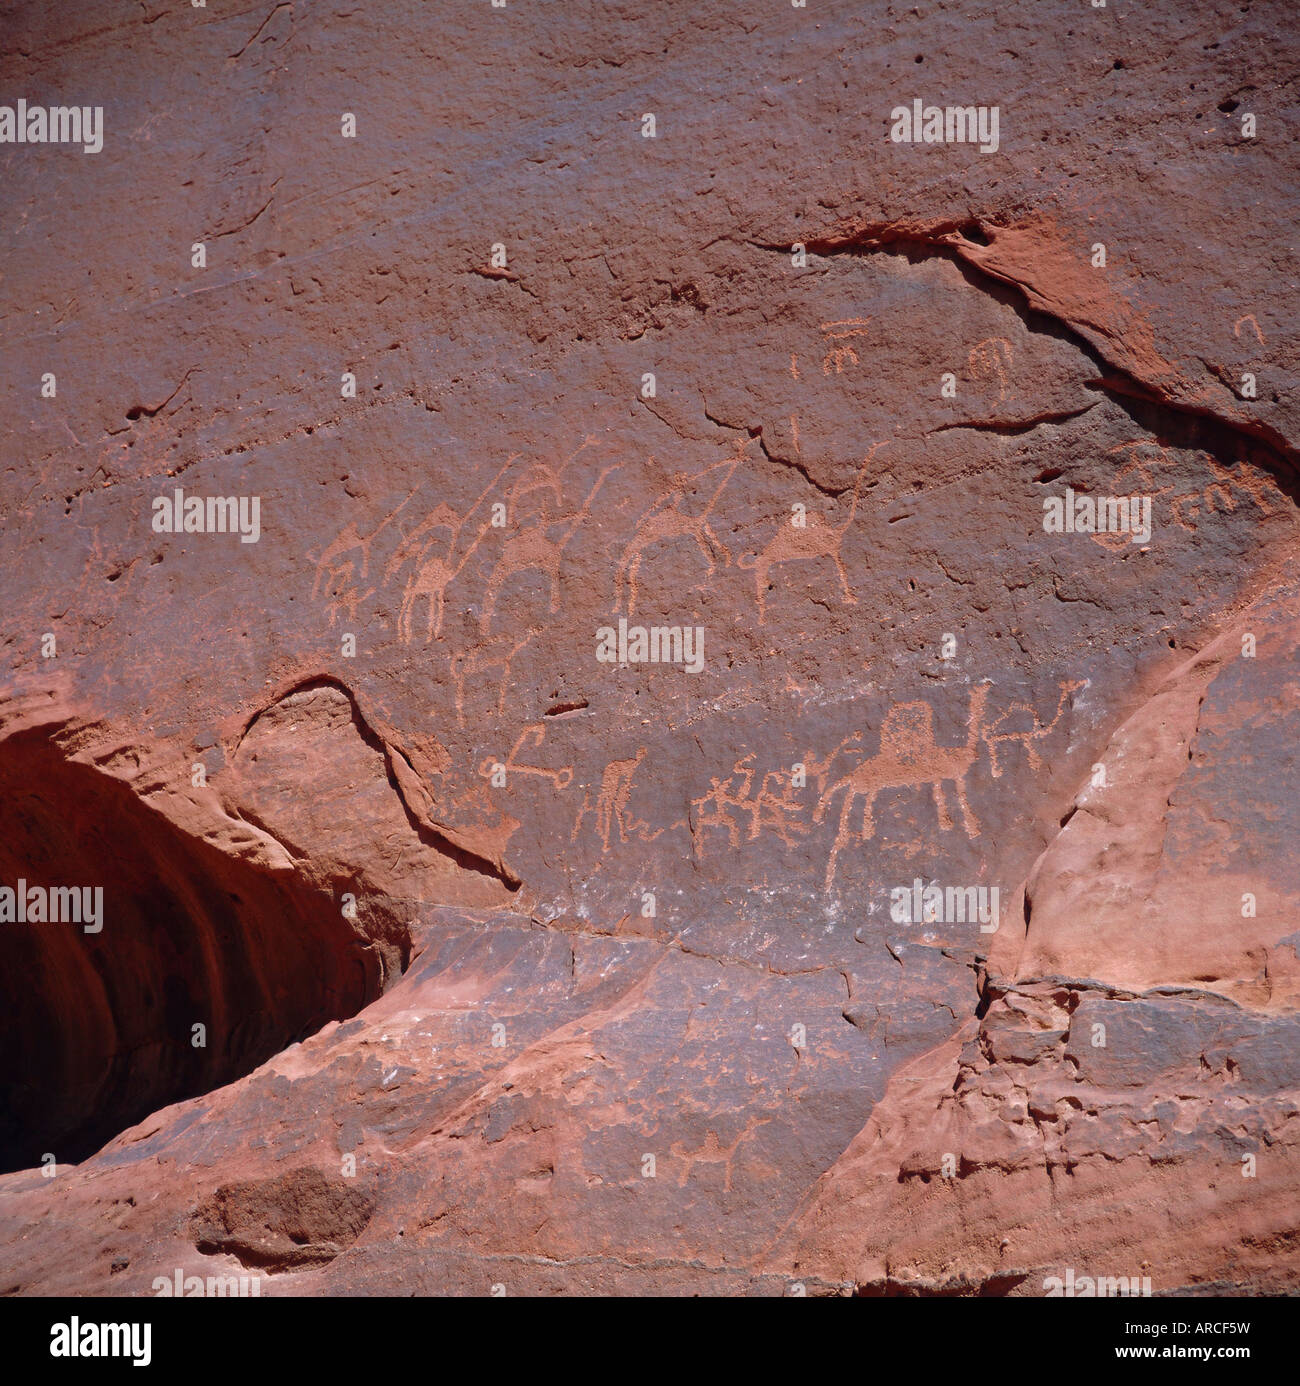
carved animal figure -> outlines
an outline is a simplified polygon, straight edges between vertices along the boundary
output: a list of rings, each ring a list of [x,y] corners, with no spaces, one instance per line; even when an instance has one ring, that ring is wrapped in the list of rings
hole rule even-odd
[[[412,558],[416,566],[405,587],[398,617],[398,636],[403,643],[410,643],[413,637],[413,620],[418,602],[423,599],[428,602],[425,640],[441,635],[446,591],[471,557],[487,530],[487,526],[480,527],[473,540],[456,561],[456,552],[463,530],[516,457],[511,457],[504,465],[463,517],[447,503],[441,502],[399,546],[385,567],[385,581]],[[444,530],[448,536],[444,550],[441,542],[426,542],[426,536]]]
[[[344,608],[355,620],[357,604],[374,591],[373,587],[362,593],[354,582],[357,577],[364,579],[368,573],[371,545],[378,535],[410,501],[409,495],[367,536],[362,537],[354,520],[325,548],[317,562],[311,597],[328,596],[329,624],[333,624],[339,609]],[[356,554],[360,556],[359,574],[354,561]]]
[[[523,572],[536,569],[549,579],[549,611],[558,610],[560,574],[564,551],[576,532],[589,516],[595,498],[608,476],[619,468],[617,464],[603,470],[578,511],[567,517],[552,518],[546,509],[538,522],[517,532],[505,541],[488,583],[480,618],[480,627],[484,635],[488,632],[500,594],[508,581]],[[558,523],[566,527],[556,536],[552,532]]]
[[[498,719],[503,718],[506,694],[510,685],[511,665],[521,649],[532,640],[534,632],[529,631],[520,636],[511,633],[496,637],[456,653],[452,659],[452,670],[455,683],[455,700],[458,724],[464,725],[467,684],[470,680],[479,678],[489,669],[497,670],[498,690],[496,713]]]
[[[693,1151],[687,1150],[683,1141],[674,1142],[669,1152],[684,1161],[684,1165],[678,1181],[680,1187],[684,1187],[692,1175],[696,1164],[722,1164],[724,1169],[724,1191],[731,1191],[732,1169],[740,1146],[752,1136],[756,1130],[772,1121],[771,1117],[762,1118],[752,1117],[745,1128],[739,1132],[730,1144],[724,1146],[715,1130],[709,1129],[702,1145]]]
[[[978,836],[979,826],[965,795],[965,777],[976,757],[981,733],[981,718],[989,687],[985,682],[972,688],[969,701],[967,742],[962,746],[948,747],[936,744],[933,729],[933,708],[924,700],[894,705],[882,724],[879,751],[829,786],[820,796],[813,820],[820,823],[837,793],[844,793],[836,836],[828,864],[825,882],[827,890],[833,885],[839,855],[850,839],[850,820],[856,804],[862,802],[861,842],[874,837],[873,803],[881,790],[930,785],[942,830],[953,828],[942,785],[952,782],[968,837]]]
[[[1036,772],[1042,765],[1035,743],[1051,733],[1058,723],[1072,694],[1079,689],[1087,686],[1087,680],[1066,682],[1060,685],[1057,709],[1049,722],[1042,723],[1032,705],[1020,701],[1012,702],[997,720],[982,730],[982,736],[989,748],[992,775],[999,779],[1002,772],[998,749],[1006,742],[1018,742],[1027,753],[1030,769]],[[1033,726],[1023,730],[1007,730],[1018,714],[1027,714],[1032,720]]]
[[[780,564],[829,557],[834,564],[840,581],[844,604],[857,604],[840,554],[843,538],[855,518],[862,479],[870,462],[883,443],[874,445],[859,469],[853,488],[849,512],[840,526],[833,526],[826,517],[816,511],[806,514],[802,527],[791,522],[783,523],[761,551],[747,562],[744,554],[737,561],[738,567],[755,571],[756,595],[760,624],[765,623],[766,601],[770,570]]]
[[[542,517],[552,522],[555,517],[549,511],[548,500],[558,513],[563,504],[563,479],[571,464],[582,451],[597,444],[598,440],[594,435],[587,435],[582,443],[570,456],[557,466],[553,467],[541,462],[532,463],[515,480],[507,493],[508,513],[512,521],[525,497],[541,492],[547,500],[543,501]]]
[[[631,824],[625,816],[635,774],[647,754],[644,748],[633,757],[609,762],[604,770],[595,805],[596,828],[606,853],[611,845],[611,837],[616,828],[619,842],[625,842]],[[572,835],[575,840],[587,813],[593,811],[589,792],[579,812]]]
[[[635,614],[639,572],[646,552],[655,545],[681,538],[692,539],[705,559],[710,577],[715,571],[715,555],[725,567],[730,563],[730,554],[715,536],[708,522],[710,514],[742,459],[738,456],[708,467],[701,476],[707,476],[720,469],[725,469],[725,475],[700,513],[689,513],[684,503],[693,480],[681,475],[676,476],[668,493],[655,502],[638,523],[632,538],[624,549],[616,580],[615,611],[621,611],[626,597],[628,618]]]

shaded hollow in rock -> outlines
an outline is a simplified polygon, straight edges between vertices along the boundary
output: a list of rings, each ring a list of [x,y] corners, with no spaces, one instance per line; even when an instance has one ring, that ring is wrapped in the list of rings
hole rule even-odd
[[[5,997],[5,1023],[0,1032],[0,1170],[35,1166],[49,1152],[60,1163],[80,1161],[116,1133],[161,1107],[229,1082],[332,1019],[348,1018],[381,993],[386,967],[374,948],[342,915],[330,893],[294,874],[261,870],[179,830],[118,779],[67,757],[41,732],[8,738],[0,750],[0,885],[103,887],[102,929],[93,935],[72,923],[10,923],[0,928],[0,969]]]

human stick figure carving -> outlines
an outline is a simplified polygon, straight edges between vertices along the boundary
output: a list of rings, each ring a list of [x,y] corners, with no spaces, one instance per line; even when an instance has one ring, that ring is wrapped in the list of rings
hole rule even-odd
[[[989,688],[988,682],[971,688],[967,723],[968,731],[966,744],[954,747],[941,746],[934,740],[933,709],[927,701],[917,701],[893,705],[883,721],[880,734],[880,750],[823,790],[814,813],[814,822],[822,821],[836,794],[844,794],[836,834],[826,871],[825,886],[829,891],[834,882],[838,857],[851,838],[851,819],[856,803],[862,802],[862,820],[859,840],[865,842],[874,837],[873,804],[881,790],[928,785],[932,791],[942,831],[951,830],[955,825],[948,811],[943,788],[944,782],[952,782],[968,838],[979,834],[979,825],[966,798],[965,777],[976,759],[981,731],[981,719]]]
[[[711,777],[709,792],[692,800],[692,834],[698,845],[699,856],[704,856],[705,829],[721,829],[727,833],[729,848],[736,849],[743,841],[754,842],[766,830],[774,831],[788,847],[794,845],[795,837],[809,832],[807,824],[798,818],[803,808],[793,787],[791,774],[784,770],[767,770],[759,781],[755,766],[756,754],[752,752],[734,762],[732,773],[725,778]],[[741,821],[741,816],[748,816],[748,828]]]
[[[859,469],[854,483],[849,511],[841,525],[834,527],[822,513],[811,511],[802,516],[803,524],[784,522],[761,551],[746,562],[746,554],[737,559],[737,567],[754,571],[759,623],[764,625],[766,617],[766,598],[771,568],[783,564],[829,557],[834,564],[840,581],[843,602],[848,606],[857,603],[842,560],[842,542],[855,517],[862,480],[871,461],[885,442],[873,445]]]
[[[811,749],[802,757],[806,773],[814,781],[819,799],[823,795],[830,780],[831,768],[840,755],[850,746],[856,746],[863,740],[863,733],[856,730],[841,740],[835,748],[823,757],[818,757]]]

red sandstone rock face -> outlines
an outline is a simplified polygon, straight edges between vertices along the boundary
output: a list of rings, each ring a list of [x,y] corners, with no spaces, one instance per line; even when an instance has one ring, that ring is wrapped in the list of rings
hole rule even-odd
[[[18,6],[2,91],[104,103],[104,152],[5,145],[4,562],[0,884],[103,884],[105,928],[0,924],[8,1015],[0,1108],[0,1286],[13,1293],[149,1294],[156,1276],[259,1273],[266,1293],[954,1293],[1040,1293],[1054,1274],[1145,1275],[1164,1293],[1294,1289],[1297,1164],[1297,589],[1294,137],[1284,97],[1293,40],[1284,4],[1147,9],[862,12],[860,7],[386,5],[376,13],[269,4],[262,10]],[[999,150],[891,142],[890,109],[913,101],[1000,106]],[[1043,500],[1073,493],[1151,499],[1152,535],[1045,533]],[[702,667],[599,661],[597,630],[620,624],[703,629]],[[258,498],[260,535],[156,532],[154,500],[184,495]],[[997,919],[899,918],[914,883],[1000,891]]]

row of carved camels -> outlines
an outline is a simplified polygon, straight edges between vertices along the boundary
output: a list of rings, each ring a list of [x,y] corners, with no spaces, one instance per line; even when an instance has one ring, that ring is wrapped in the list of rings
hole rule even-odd
[[[786,564],[828,559],[834,565],[845,605],[857,602],[842,559],[843,539],[856,518],[863,479],[881,443],[874,445],[859,466],[844,516],[837,524],[816,509],[782,521],[762,549],[735,559],[715,533],[710,520],[743,458],[745,446],[695,477],[674,472],[665,491],[640,515],[630,538],[623,544],[615,576],[615,612],[635,617],[642,564],[650,551],[680,539],[694,544],[706,564],[706,577],[731,564],[753,573],[759,624],[765,624],[772,569]],[[481,637],[491,638],[502,594],[513,579],[533,571],[544,578],[551,613],[559,609],[562,565],[566,548],[591,517],[599,493],[621,463],[602,468],[575,508],[564,502],[564,476],[579,455],[598,441],[590,435],[572,455],[556,466],[532,463],[504,491],[498,505],[512,517],[529,505],[529,520],[506,534],[489,573],[478,616]],[[403,585],[397,623],[399,640],[409,645],[420,636],[419,613],[424,603],[422,639],[427,642],[442,635],[447,593],[494,526],[483,510],[517,455],[508,460],[463,514],[442,501],[401,539],[382,570],[385,585],[400,577]],[[332,622],[342,610],[355,617],[358,603],[376,589],[360,590],[369,573],[372,543],[406,506],[405,501],[370,534],[362,537],[354,521],[326,548],[317,561],[313,597],[326,597]],[[703,485],[708,491],[701,505],[698,494]]]

